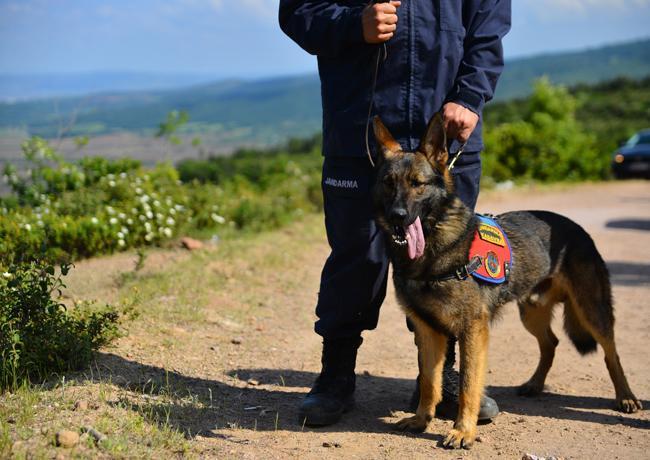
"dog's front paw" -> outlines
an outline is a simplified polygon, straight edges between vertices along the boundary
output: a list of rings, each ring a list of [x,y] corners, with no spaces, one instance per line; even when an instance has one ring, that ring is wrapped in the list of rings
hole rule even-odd
[[[425,431],[428,425],[428,421],[424,418],[416,415],[414,416],[404,418],[396,423],[397,428],[403,431],[412,431],[421,432]]]
[[[462,448],[469,449],[472,445],[474,441],[476,436],[475,431],[470,431],[460,430],[455,428],[449,431],[447,436],[443,442],[443,446],[447,448],[452,448],[457,449]]]
[[[625,413],[633,413],[642,410],[642,404],[634,395],[630,394],[630,395],[624,397],[617,401],[617,409]]]

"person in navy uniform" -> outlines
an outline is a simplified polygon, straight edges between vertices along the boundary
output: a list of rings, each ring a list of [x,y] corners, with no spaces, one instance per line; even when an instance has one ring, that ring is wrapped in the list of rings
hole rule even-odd
[[[483,148],[481,115],[485,103],[491,99],[504,65],[502,39],[510,28],[511,0],[408,0],[377,3],[364,0],[280,0],[279,20],[282,30],[307,52],[317,56],[322,96],[323,122],[323,183],[325,223],[331,253],[323,268],[316,311],[315,331],[323,337],[322,370],[299,409],[300,424],[327,425],[337,422],[354,403],[356,349],[362,344],[361,332],[376,328],[380,307],[386,294],[388,262],[385,239],[373,219],[371,189],[375,180],[375,172],[366,152],[366,129],[369,105],[379,115],[404,150],[414,152],[432,114],[441,111],[450,143],[449,150],[454,153],[464,143],[464,152],[455,164],[453,175],[457,194],[473,210],[478,196],[481,171],[480,153]],[[443,399],[436,411],[453,418],[457,409],[458,376],[455,370],[455,338],[450,338],[443,381]],[[495,400],[483,397],[479,419],[491,419],[499,413]],[[377,53],[386,46],[378,72],[374,98],[372,94]],[[417,387],[413,397],[417,402]]]

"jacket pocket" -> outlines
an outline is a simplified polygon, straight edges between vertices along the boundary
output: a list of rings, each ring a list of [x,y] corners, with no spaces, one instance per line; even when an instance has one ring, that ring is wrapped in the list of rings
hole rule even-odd
[[[439,13],[441,30],[446,31],[452,31],[459,32],[464,34],[465,30],[463,24],[463,0],[435,0],[437,3]]]

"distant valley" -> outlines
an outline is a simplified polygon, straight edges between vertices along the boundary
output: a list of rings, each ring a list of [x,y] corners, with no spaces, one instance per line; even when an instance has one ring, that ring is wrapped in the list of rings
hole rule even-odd
[[[203,139],[205,151],[225,152],[242,145],[264,146],[280,143],[290,137],[304,137],[320,130],[320,93],[318,77],[314,74],[256,80],[228,80],[198,85],[194,80],[179,84],[180,88],[130,91],[106,91],[71,97],[43,98],[29,101],[0,103],[0,158],[16,158],[17,140],[28,135],[39,135],[50,138],[86,135],[92,137],[86,153],[106,154],[94,149],[92,138],[101,138],[105,149],[113,135],[120,135],[124,154],[137,156],[147,149],[138,138],[151,138],[157,126],[170,110],[186,110],[190,116],[190,122],[183,131],[187,139],[197,134]],[[650,74],[650,39],[567,53],[543,55],[509,61],[499,84],[496,99],[502,101],[527,95],[534,80],[545,74],[552,82],[570,85],[581,83],[594,83],[620,76],[638,79]],[[175,151],[172,157],[198,154],[195,150],[185,147]],[[0,75],[0,96],[8,84],[15,84]],[[74,152],[71,142],[64,144],[64,151]],[[161,154],[155,150],[144,157],[157,158]],[[28,87],[25,94],[36,94],[38,89]],[[104,76],[101,80],[105,86],[109,84]],[[130,150],[137,146],[140,152]]]

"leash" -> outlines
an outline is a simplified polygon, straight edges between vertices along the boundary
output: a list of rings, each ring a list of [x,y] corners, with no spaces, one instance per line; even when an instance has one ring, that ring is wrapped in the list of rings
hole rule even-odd
[[[387,60],[387,48],[384,42],[381,47],[377,50],[375,67],[373,75],[373,79],[371,89],[371,96],[369,105],[368,109],[366,125],[365,130],[365,137],[366,151],[368,159],[373,168],[375,168],[375,164],[372,158],[369,145],[369,129],[372,111],[374,105],[374,101],[376,89],[377,80],[380,62]],[[382,48],[383,50],[383,59],[381,58],[382,54]]]
[[[376,167],[371,155],[369,143],[369,129],[372,112],[373,109],[380,63],[386,60],[388,56],[386,42],[383,42],[377,51],[376,55],[376,59],[371,88],[371,96],[368,109],[365,130],[365,139],[366,153],[369,161],[372,167]],[[449,171],[453,170],[456,161],[460,157],[464,150],[467,142],[464,142],[459,148],[448,166]],[[367,4],[380,3],[387,3],[391,0],[372,0]]]
[[[373,79],[371,88],[371,96],[368,109],[365,131],[365,137],[366,151],[368,159],[373,168],[375,168],[375,164],[372,158],[369,145],[369,128],[374,101],[378,74],[379,70],[380,62],[385,61],[388,55],[387,50],[386,43],[385,41],[377,51],[376,55],[375,70],[374,68]],[[390,0],[370,0],[367,5],[375,3],[388,3]],[[381,58],[382,54],[383,49],[383,59]]]

